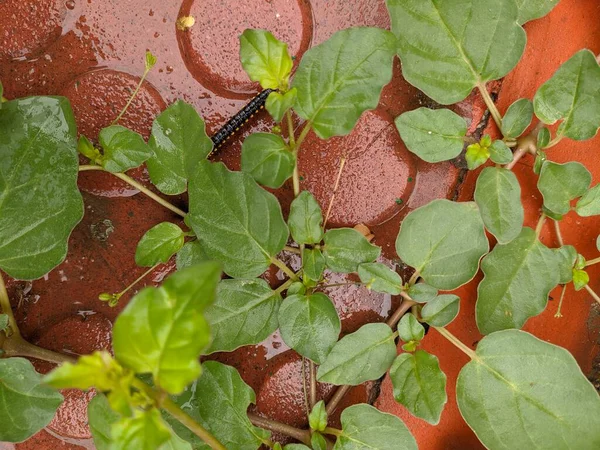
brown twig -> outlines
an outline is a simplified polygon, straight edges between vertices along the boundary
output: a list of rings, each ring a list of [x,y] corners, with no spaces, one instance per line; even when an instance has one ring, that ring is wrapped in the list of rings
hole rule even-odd
[[[310,446],[310,442],[311,440],[309,431],[296,428],[252,413],[248,413],[248,417],[252,423],[254,425],[271,431],[280,433],[293,438],[305,444]]]

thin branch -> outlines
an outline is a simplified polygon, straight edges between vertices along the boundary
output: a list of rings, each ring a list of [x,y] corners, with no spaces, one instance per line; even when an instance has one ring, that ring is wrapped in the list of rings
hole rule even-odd
[[[305,408],[306,415],[308,420],[310,414],[311,408],[309,402],[309,397],[306,380],[306,373],[305,368],[306,358],[302,356],[301,364],[302,362],[302,368],[301,372],[303,392],[303,401]]]
[[[588,292],[594,299],[594,300],[600,304],[600,296],[597,295],[595,291],[590,288],[589,285],[585,285],[585,288]]]
[[[587,261],[585,266],[587,267],[590,266],[594,265],[598,263],[600,263],[600,257],[598,258],[597,258]]]
[[[302,430],[267,418],[262,417],[252,413],[248,413],[248,417],[253,425],[265,429],[291,437],[309,446],[311,445],[310,432],[306,430]]]
[[[438,332],[469,357],[470,359],[475,360],[479,359],[476,353],[451,333],[445,328],[441,327],[431,327],[438,331]]]
[[[133,100],[137,95],[150,70],[151,69],[146,69],[143,74],[139,82],[134,91],[128,100],[128,101],[123,109],[120,113],[113,121],[110,125],[114,125],[119,122],[119,121],[125,113],[131,104]]]
[[[404,299],[400,305],[397,309],[388,319],[385,323],[391,328],[395,328],[395,327],[405,313],[415,305],[418,304],[412,300],[404,291],[400,295],[404,298]]]
[[[336,194],[338,190],[341,177],[346,161],[346,157],[345,155],[341,157],[338,172],[334,186],[324,220],[322,228],[325,229],[332,210]]]
[[[535,233],[537,238],[539,239],[541,233],[547,217],[545,213],[542,213],[538,222],[536,226]]]
[[[559,318],[563,317],[562,313],[561,312],[563,302],[565,295],[567,285],[562,285],[562,289],[558,307],[557,311],[554,316],[555,318]]]
[[[515,166],[522,158],[524,156],[527,154],[527,150],[523,148],[519,147],[514,153],[513,155],[513,159],[510,163],[505,166],[505,169],[510,170],[512,170]]]
[[[484,83],[478,83],[477,87],[491,115],[499,129],[503,128],[502,127],[502,117],[494,102],[489,93]]]
[[[556,233],[559,244],[561,247],[565,245],[564,242],[560,228],[559,221],[555,220],[553,220]]]
[[[275,257],[271,257],[271,263],[277,267],[288,276],[291,280],[295,281],[299,281],[297,274],[290,269],[284,262]]]
[[[309,366],[310,388],[310,409],[312,410],[317,402],[317,393],[316,370],[316,366],[313,361],[309,361]]]
[[[343,385],[338,387],[334,393],[334,394],[326,406],[326,411],[329,416],[334,412],[341,401],[346,394],[353,386],[347,385]]]
[[[22,357],[33,358],[59,365],[68,362],[73,364],[77,362],[77,358],[52,351],[32,344],[26,341],[19,335],[13,335],[6,339],[3,345],[3,349],[7,357]]]
[[[561,136],[557,136],[549,142],[547,146],[544,147],[545,151],[547,149],[549,149],[555,146],[559,143],[561,142],[564,137],[565,136],[559,135]]]
[[[287,122],[288,126],[288,135],[289,143],[292,148],[296,146],[296,142],[295,139],[293,122],[292,117],[291,110],[288,110],[286,113]]]
[[[289,246],[285,246],[283,250],[292,253],[297,254],[301,254],[301,250],[298,248]]]

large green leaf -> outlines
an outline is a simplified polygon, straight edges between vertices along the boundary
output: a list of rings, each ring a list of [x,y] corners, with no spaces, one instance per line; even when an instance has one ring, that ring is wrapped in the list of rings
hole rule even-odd
[[[339,31],[323,43],[312,48],[304,54],[293,81],[293,85],[297,90],[297,100],[295,110],[299,116],[311,122],[314,131],[321,139],[327,139],[333,136],[346,135],[351,131],[364,111],[376,108],[383,87],[390,82],[392,75],[392,60],[396,51],[396,40],[390,32],[379,28],[357,27]]]
[[[403,422],[396,416],[382,412],[367,404],[358,404],[347,408],[341,413],[342,433],[338,436],[333,450],[418,450],[417,443]]]
[[[519,234],[523,225],[524,211],[521,201],[521,189],[516,176],[512,171],[497,167],[487,167],[482,171],[477,180],[474,198],[479,208],[483,221],[487,228],[497,239],[499,243],[508,243]]]
[[[363,263],[358,266],[358,274],[361,282],[365,284],[367,288],[379,292],[388,293],[392,295],[399,295],[403,287],[402,280],[399,274],[382,263]]]
[[[157,409],[153,408],[147,411],[136,410],[132,417],[123,417],[118,421],[113,424],[111,428],[112,442],[110,446],[110,450],[153,450],[162,449],[162,445],[168,441],[171,435],[170,430]]]
[[[453,294],[444,294],[438,296],[426,304],[421,311],[422,320],[435,327],[445,327],[457,317],[460,307],[460,298]]]
[[[281,336],[285,343],[301,355],[320,365],[325,360],[338,339],[341,329],[341,323],[335,307],[329,297],[322,293],[315,293],[311,295],[293,295],[287,297],[280,308],[278,317]]]
[[[91,354],[82,356],[74,363],[66,362],[57,367],[43,378],[44,383],[57,389],[75,388],[82,390],[87,390],[94,387],[101,391],[110,391],[114,388],[115,379],[124,378],[122,369],[107,351],[97,351]]]
[[[354,229],[348,228],[327,230],[324,236],[324,248],[323,253],[328,267],[335,272],[346,273],[357,272],[359,264],[372,262],[380,256],[381,248],[371,244],[361,233]]]
[[[591,139],[595,135],[600,125],[600,67],[593,53],[588,50],[581,50],[560,67],[550,80],[540,87],[534,98],[535,113],[544,123],[549,124],[562,120],[557,132],[557,136],[564,136],[577,140]]]
[[[427,205],[417,209],[408,214],[402,223],[396,242],[396,250],[403,262],[416,269],[427,283],[439,289],[452,290],[472,279],[477,272],[480,258],[488,251],[489,247],[481,217],[475,202],[459,203],[446,200],[435,200]]]
[[[210,432],[229,450],[251,450],[258,449],[262,442],[270,437],[270,433],[254,426],[250,423],[246,412],[250,404],[256,401],[254,392],[242,379],[235,368],[213,361],[205,361],[203,365],[203,372],[201,377],[181,395],[174,399],[181,408]],[[180,437],[191,443],[194,450],[209,450],[208,446],[182,424],[171,417],[166,417]]]
[[[386,0],[392,21],[392,30],[398,38],[398,49],[402,64],[404,78],[439,103],[450,104],[463,100],[477,84],[501,78],[513,69],[522,56],[526,42],[525,30],[517,24],[518,10],[514,0]]]
[[[207,353],[219,351],[232,351],[241,346],[259,344],[278,328],[277,314],[282,300],[281,295],[270,288],[267,282],[261,279],[241,280],[226,279],[219,282],[215,302],[206,309],[205,316],[210,326],[213,340]]]
[[[177,254],[176,259],[176,266],[178,270],[210,260],[210,258],[206,255],[198,241],[194,240],[186,243]]]
[[[502,132],[505,138],[516,138],[522,135],[523,133],[531,123],[533,116],[533,103],[528,99],[524,98],[516,101],[512,104],[510,106],[502,119]]]
[[[278,254],[286,244],[289,233],[282,216],[281,208],[276,197],[259,187],[250,175],[239,172],[231,172],[221,163],[211,163],[207,161],[201,161],[189,182],[190,209],[188,222],[195,232],[202,247],[207,256],[222,263],[225,273],[235,278],[252,278],[264,272],[271,263],[271,258]]]
[[[100,160],[102,167],[109,172],[117,173],[141,166],[147,160],[152,156],[153,152],[143,139],[141,135],[120,125],[112,125],[101,130],[98,136],[99,142],[103,149],[103,154]]]
[[[23,358],[0,359],[0,425],[0,442],[21,442],[27,439],[42,429],[51,421],[63,399],[62,395],[53,389],[43,384],[40,376],[29,361]]]
[[[577,162],[571,162],[563,164],[559,164],[549,161],[545,161],[542,167],[538,183],[538,188],[543,195],[544,205],[547,209],[556,214],[561,215],[568,213],[570,209],[570,202],[575,199],[585,194],[591,184],[592,176],[585,166]]]
[[[586,217],[600,214],[600,183],[587,191],[576,204],[576,210],[577,214],[583,217]]]
[[[289,78],[293,64],[292,59],[288,52],[288,45],[278,40],[268,31],[252,29],[246,29],[240,37],[240,58],[243,68],[248,74],[251,80],[259,82],[264,89],[287,89]]]
[[[304,249],[302,255],[303,271],[303,275],[306,276],[312,280],[316,281],[320,280],[326,267],[326,262],[324,257],[322,253],[319,249],[313,248],[315,249]]]
[[[293,239],[299,244],[319,244],[323,236],[322,224],[323,220],[322,212],[320,206],[312,194],[307,191],[302,191],[291,203],[288,221],[289,228]]]
[[[568,245],[564,245],[559,248],[555,249],[551,249],[557,258],[557,262],[559,271],[559,284],[566,284],[572,281],[573,277],[573,268],[575,264],[577,257],[577,251],[574,246]]]
[[[265,103],[265,107],[276,123],[281,122],[286,112],[292,108],[296,101],[297,95],[297,89],[293,88],[284,94],[275,91],[270,93]]]
[[[406,407],[413,415],[435,425],[439,423],[440,417],[447,400],[446,387],[446,376],[440,368],[438,358],[422,350],[417,350],[414,354],[404,353],[397,357],[390,371],[390,378],[393,384],[395,400]]]
[[[78,164],[75,121],[68,100],[62,97],[31,97],[24,99],[5,102],[0,112],[0,268],[14,278],[31,280],[41,277],[63,261],[66,255],[69,235],[83,216],[83,202],[77,186]]]
[[[146,232],[137,245],[135,256],[136,264],[142,267],[151,267],[160,263],[166,263],[176,253],[183,247],[185,237],[183,232],[180,227],[175,224],[168,222],[162,222]]]
[[[525,332],[514,330],[505,330],[486,337],[478,343],[476,353],[477,357],[463,367],[457,381],[457,400],[461,413],[469,425],[488,449],[565,449],[600,449],[600,399],[597,392],[581,371],[572,355],[562,348],[543,341]]]
[[[242,147],[241,164],[242,171],[250,174],[258,183],[271,188],[279,188],[292,176],[296,162],[296,158],[283,140],[281,136],[268,133],[254,133],[247,137],[243,143]]]
[[[523,24],[529,21],[543,17],[549,13],[558,3],[561,0],[515,0],[519,9],[518,22],[519,24]]]
[[[113,347],[115,356],[119,362],[139,373],[152,373],[155,384],[171,393],[181,393],[185,387],[199,376],[201,371],[198,359],[201,353],[208,345],[210,341],[209,326],[202,314],[206,307],[214,301],[215,293],[221,274],[217,263],[208,262],[181,270],[170,276],[160,288],[146,288],[134,297],[116,320],[113,331]]]
[[[153,184],[162,192],[169,195],[179,194],[187,190],[187,181],[198,161],[206,158],[213,148],[213,143],[206,133],[204,122],[192,106],[182,101],[178,100],[157,116],[152,126],[152,133],[148,143],[154,154],[147,162],[148,171]]]
[[[319,381],[339,385],[358,385],[366,381],[378,379],[389,369],[396,355],[396,346],[394,342],[394,334],[389,326],[383,323],[371,323],[363,326],[355,332],[347,335],[337,342],[322,365],[318,369],[317,377]]]
[[[447,109],[434,110],[422,107],[418,109],[404,113],[397,118],[395,123],[404,142],[409,150],[427,162],[434,163],[452,159],[458,156],[464,147],[464,138],[467,132],[467,124],[465,120],[454,112]]]
[[[407,294],[415,301],[419,303],[426,303],[436,298],[438,294],[438,290],[435,288],[424,283],[416,283],[408,288]]]
[[[523,228],[519,236],[508,244],[498,245],[482,261],[482,270],[485,276],[478,288],[478,297],[476,307],[477,326],[483,335],[509,328],[520,328],[531,317],[538,315],[545,309],[549,293],[559,282],[559,269],[558,262],[552,251],[540,242],[531,228]]]

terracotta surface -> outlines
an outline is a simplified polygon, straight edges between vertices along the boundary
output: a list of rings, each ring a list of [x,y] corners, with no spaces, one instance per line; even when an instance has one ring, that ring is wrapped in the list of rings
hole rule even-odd
[[[6,0],[0,4],[0,33],[0,75],[7,99],[36,94],[60,94],[70,97],[81,132],[92,138],[119,113],[143,70],[143,53],[149,48],[159,61],[121,122],[148,137],[153,116],[179,97],[193,104],[205,119],[210,133],[214,132],[258,91],[244,76],[238,58],[238,35],[247,27],[265,27],[289,42],[289,49],[298,56],[339,29],[356,25],[389,26],[389,19],[382,0],[212,0],[172,2],[157,0],[87,0],[60,2],[48,0]],[[125,297],[114,310],[96,299],[100,291],[118,292],[143,272],[133,261],[137,241],[148,228],[166,219],[180,223],[175,216],[107,174],[85,172],[79,177],[86,207],[86,215],[71,237],[68,259],[49,275],[32,283],[9,280],[9,292],[22,332],[28,339],[55,350],[78,354],[108,347],[111,323],[130,297]],[[309,135],[300,162],[304,187],[314,192],[324,208],[328,205],[341,155],[348,158],[330,223],[338,226],[367,222],[383,250],[381,261],[395,268],[398,264],[393,244],[402,218],[411,210],[439,197],[469,199],[476,179],[471,173],[459,193],[459,183],[464,173],[459,162],[430,165],[413,158],[396,135],[391,121],[399,114],[431,102],[402,79],[397,59],[393,81],[384,91],[379,109],[363,116],[354,134],[324,143]],[[600,6],[596,0],[564,0],[550,18],[527,25],[530,41],[525,60],[501,87],[499,103],[502,111],[518,96],[530,95],[575,50],[586,45],[600,53]],[[259,345],[210,357],[237,367],[257,394],[256,412],[301,426],[306,424],[302,387],[302,363],[276,334]],[[529,322],[538,335],[570,348],[588,373],[596,350],[598,320],[590,315],[590,298],[582,293],[568,296],[561,321],[551,318],[556,308],[552,303],[544,315]],[[475,449],[480,447],[451,400],[437,429],[413,418],[392,400],[390,381],[385,378],[377,405],[404,418],[424,449]],[[89,431],[85,425],[85,402],[89,395],[71,393],[53,423],[29,442],[15,446],[18,450],[91,447]],[[327,290],[342,317],[344,334],[369,321],[383,320],[399,300],[352,286]],[[423,346],[438,355],[449,378],[448,395],[453,399],[453,383],[466,358],[432,331]],[[568,216],[563,225],[567,241],[581,246],[581,253],[592,258],[597,254],[594,243],[599,221],[585,220],[586,232],[581,233],[579,218]],[[472,313],[476,296],[472,284],[460,290],[463,315],[450,329],[471,345],[479,339]],[[239,168],[240,143],[251,132],[268,130],[275,124],[262,112],[216,156],[234,170]],[[529,175],[530,159],[517,167],[528,206],[527,224],[535,223],[540,203]],[[482,100],[474,94],[454,109],[469,120],[471,133],[481,128]],[[600,140],[593,143],[558,145],[549,156],[554,159],[580,158]],[[379,392],[375,383],[355,389],[346,401],[371,401]],[[172,262],[154,271],[141,285],[159,282],[175,268]],[[177,17],[193,14],[197,23],[187,31],[176,30]],[[277,192],[286,213],[293,192],[288,184]],[[275,286],[281,282],[283,275],[273,270],[264,276]],[[129,173],[146,184],[148,179],[144,168]],[[352,281],[352,276],[330,275],[331,282]],[[320,385],[319,393],[327,398],[332,387]],[[554,244],[554,235],[548,229],[543,241]],[[170,201],[185,209],[185,196]],[[298,266],[295,255],[285,255],[286,262]],[[596,181],[600,180],[600,165],[592,166]],[[14,447],[0,444],[1,450]]]

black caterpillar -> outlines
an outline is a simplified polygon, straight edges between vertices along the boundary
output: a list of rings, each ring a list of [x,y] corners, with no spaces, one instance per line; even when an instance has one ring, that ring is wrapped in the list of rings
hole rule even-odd
[[[211,138],[214,144],[214,149],[209,156],[215,153],[233,134],[239,130],[242,125],[250,120],[257,112],[263,108],[270,93],[275,91],[272,89],[265,89],[255,97],[239,112],[234,116],[214,135]]]

